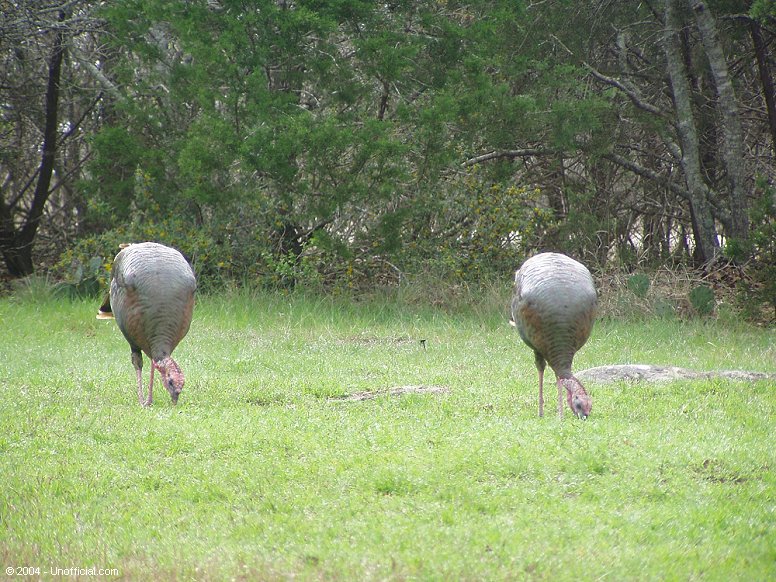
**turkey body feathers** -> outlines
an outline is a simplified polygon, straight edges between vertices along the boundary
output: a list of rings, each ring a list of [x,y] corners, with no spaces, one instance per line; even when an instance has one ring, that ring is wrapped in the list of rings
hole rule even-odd
[[[572,361],[575,353],[584,345],[590,334],[597,309],[597,296],[592,278],[586,267],[571,258],[555,253],[543,253],[528,259],[517,272],[515,278],[515,291],[512,304],[512,317],[523,341],[544,358],[559,378],[567,378],[571,376]]]
[[[542,253],[527,260],[515,274],[515,286],[511,309],[512,321],[524,342],[534,351],[536,367],[539,373],[539,415],[543,417],[543,381],[546,364],[550,365],[556,375],[558,392],[558,415],[563,416],[562,392],[566,392],[569,406],[578,417],[587,418],[591,409],[591,400],[581,383],[572,374],[572,364],[575,353],[584,345],[590,334],[597,309],[597,296],[591,274],[584,265],[564,255],[556,253]]]
[[[141,243],[128,246],[119,252],[113,264],[108,306],[101,306],[98,318],[110,317],[111,311],[118,326],[131,348],[133,365],[136,372],[139,402],[144,406],[152,404],[152,393],[155,369],[161,373],[163,383],[175,404],[184,385],[184,376],[179,366],[171,357],[172,352],[189,330],[193,312],[196,281],[193,271],[183,256],[176,250],[157,243]],[[148,393],[146,398],[142,384],[143,352],[152,360]]]
[[[193,311],[196,282],[193,271],[182,255],[178,251],[156,243],[142,243],[128,246],[117,255],[112,269],[113,275],[110,294],[111,308],[119,328],[133,349],[138,348],[154,361],[169,356],[189,330]]]

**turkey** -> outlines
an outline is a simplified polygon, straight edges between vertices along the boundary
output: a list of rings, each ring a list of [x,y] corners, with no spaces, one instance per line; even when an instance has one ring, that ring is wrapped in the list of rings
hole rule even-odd
[[[196,280],[192,269],[181,253],[176,250],[158,243],[147,242],[124,246],[114,259],[109,293],[98,314],[99,319],[115,318],[119,328],[130,345],[132,362],[136,372],[139,402],[143,406],[151,406],[154,372],[157,369],[175,405],[184,384],[184,376],[180,368],[170,355],[189,330],[193,311]],[[144,394],[142,376],[143,352],[151,359],[150,380],[147,399]]]
[[[545,367],[548,363],[556,375],[558,392],[558,414],[562,419],[563,413],[562,393],[565,388],[569,406],[576,416],[585,419],[590,413],[592,401],[580,381],[572,375],[572,361],[575,354],[587,341],[594,321],[597,305],[597,296],[591,274],[584,265],[564,255],[556,253],[541,253],[525,261],[515,275],[515,285],[511,308],[511,324],[516,327],[523,341],[534,351],[535,363],[539,373],[539,416],[543,416],[543,381]]]

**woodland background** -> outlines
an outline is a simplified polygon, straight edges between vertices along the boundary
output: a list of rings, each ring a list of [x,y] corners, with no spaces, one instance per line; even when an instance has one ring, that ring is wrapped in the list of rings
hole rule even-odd
[[[471,284],[495,278],[508,279],[526,255],[549,248],[569,253],[600,272],[685,267],[704,274],[716,269],[749,305],[776,307],[776,95],[774,81],[775,0],[515,0],[507,1],[123,0],[119,3],[88,0],[0,1],[0,276],[7,281],[45,272],[77,293],[92,293],[106,281],[111,260],[121,242],[156,240],[178,247],[195,266],[202,290],[242,283],[266,287],[359,288],[430,276],[445,284]]]

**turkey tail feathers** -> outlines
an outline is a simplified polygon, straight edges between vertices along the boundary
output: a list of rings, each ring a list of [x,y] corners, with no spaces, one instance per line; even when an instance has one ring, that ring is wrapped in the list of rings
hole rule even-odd
[[[99,309],[96,318],[104,320],[107,319],[114,319],[114,316],[112,312],[112,308],[110,302],[110,297],[109,293],[108,293]]]

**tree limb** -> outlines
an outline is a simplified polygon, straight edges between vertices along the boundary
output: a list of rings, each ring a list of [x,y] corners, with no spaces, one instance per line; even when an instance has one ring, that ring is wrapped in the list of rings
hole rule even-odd
[[[556,154],[555,150],[543,148],[526,148],[515,150],[496,150],[464,161],[460,166],[467,167],[487,161],[503,158],[512,158],[551,155]]]
[[[593,76],[593,77],[606,84],[615,87],[624,93],[629,97],[636,107],[659,117],[668,119],[668,115],[656,106],[649,103],[643,99],[636,89],[630,86],[624,82],[614,78],[606,76],[584,61],[583,65]]]
[[[117,101],[123,101],[124,98],[119,88],[94,64],[93,60],[87,56],[77,47],[75,43],[71,43],[70,50],[72,55],[78,59],[79,64],[85,68],[98,83],[111,97]]]
[[[632,172],[637,175],[662,184],[669,188],[673,193],[687,200],[691,199],[690,198],[688,190],[675,182],[655,171],[641,165],[618,154],[612,152],[603,155],[604,158]]]
[[[602,157],[630,171],[639,176],[661,184],[667,187],[673,193],[688,201],[691,201],[690,193],[688,189],[667,177],[622,156],[613,152],[602,155]],[[730,218],[730,212],[712,202],[718,198],[715,191],[709,188],[709,201],[712,205],[715,216],[723,223],[729,222]]]

